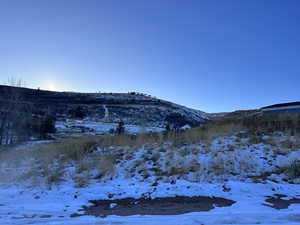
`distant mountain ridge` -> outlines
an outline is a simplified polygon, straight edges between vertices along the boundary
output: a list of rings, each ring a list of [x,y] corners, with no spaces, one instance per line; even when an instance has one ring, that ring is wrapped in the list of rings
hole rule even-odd
[[[133,92],[127,93],[87,93],[65,92],[58,92],[35,89],[14,87],[10,86],[0,85],[0,104],[4,104],[7,100],[7,93],[16,92],[21,96],[21,101],[32,104],[40,113],[50,113],[60,119],[76,118],[80,113],[80,117],[95,121],[110,122],[114,123],[122,121],[126,124],[131,124],[143,126],[165,127],[168,124],[174,127],[179,127],[187,124],[191,126],[197,126],[203,124],[210,117],[204,112],[193,109],[160,99],[155,98],[148,95]]]

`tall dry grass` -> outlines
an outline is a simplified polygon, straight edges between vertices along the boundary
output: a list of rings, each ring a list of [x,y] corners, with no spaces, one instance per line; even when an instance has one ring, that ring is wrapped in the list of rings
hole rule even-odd
[[[260,135],[276,131],[292,132],[296,132],[298,126],[297,122],[300,117],[296,115],[285,115],[280,116],[274,115],[252,115],[245,117],[240,117],[220,118],[213,120],[202,126],[183,131],[179,130],[175,131],[167,131],[156,133],[142,133],[138,135],[121,135],[113,136],[109,135],[99,136],[87,136],[70,138],[63,141],[37,145],[29,147],[28,150],[18,151],[12,154],[7,150],[0,151],[0,160],[10,161],[14,160],[19,161],[28,158],[34,158],[37,165],[37,171],[31,171],[32,174],[38,174],[47,178],[48,183],[63,182],[64,170],[72,160],[77,166],[77,172],[81,174],[94,168],[99,171],[98,177],[101,177],[113,174],[118,160],[121,156],[115,151],[111,152],[108,150],[112,146],[126,149],[127,147],[133,152],[143,146],[146,148],[152,149],[159,146],[163,149],[164,143],[169,143],[175,149],[185,144],[196,143],[202,143],[209,145],[214,139],[235,134],[240,133],[240,138],[250,137],[249,143],[259,143],[263,141]],[[288,140],[281,143],[282,149],[298,148],[300,143],[295,143]],[[83,176],[75,177],[79,187],[86,185],[88,180]],[[96,152],[100,148],[103,153],[93,156],[91,161],[86,161],[86,157]],[[222,163],[216,162],[216,170],[223,172]],[[56,162],[57,167],[52,170],[49,166]],[[126,152],[126,157],[132,157],[132,154]],[[182,151],[182,157],[189,152]],[[272,141],[273,146],[278,144]],[[189,171],[194,169],[187,167]],[[154,158],[159,157],[158,153]],[[173,172],[178,171],[173,168]],[[180,172],[184,174],[185,170]]]
[[[223,136],[228,136],[245,129],[239,124],[229,123],[231,124],[220,124],[222,125],[208,124],[203,127],[194,128],[184,131],[174,131],[155,133],[144,133],[137,135],[121,135],[113,136],[109,135],[101,136],[84,136],[67,139],[61,142],[55,142],[36,146],[37,149],[34,154],[39,158],[43,158],[50,161],[59,158],[69,160],[80,161],[89,153],[95,151],[97,147],[104,148],[108,148],[111,146],[130,147],[133,149],[146,145],[161,145],[164,143],[172,143],[174,147],[176,147],[186,143],[197,143],[202,142],[209,143],[214,139]]]
[[[31,150],[33,156],[47,164],[55,159],[60,159],[61,161],[68,160],[80,161],[88,154],[95,151],[97,147],[105,149],[111,146],[130,147],[131,149],[135,149],[145,145],[155,145],[159,146],[165,143],[171,143],[174,147],[178,147],[183,144],[188,143],[198,143],[200,142],[208,144],[213,140],[219,137],[226,136],[230,136],[241,131],[245,131],[245,135],[250,136],[253,143],[259,142],[261,141],[260,134],[282,130],[288,131],[290,129],[295,131],[298,127],[298,122],[300,115],[269,115],[257,114],[257,115],[223,118],[210,121],[202,127],[198,127],[183,131],[167,131],[156,133],[142,133],[138,135],[121,135],[113,136],[109,135],[99,136],[87,136],[70,138],[63,141],[37,145],[34,150]],[[0,151],[0,160],[9,157],[9,154],[5,155],[4,151]],[[291,143],[287,141],[283,143],[284,147],[290,147]],[[19,157],[23,157],[21,153]]]

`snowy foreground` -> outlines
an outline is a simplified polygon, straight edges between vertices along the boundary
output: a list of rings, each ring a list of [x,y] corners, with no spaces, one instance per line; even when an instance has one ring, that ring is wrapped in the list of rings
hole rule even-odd
[[[269,183],[263,184],[255,184],[236,182],[228,182],[225,186],[229,191],[224,191],[224,184],[199,184],[187,182],[179,182],[173,185],[169,184],[161,184],[152,195],[152,197],[158,197],[182,195],[193,196],[197,195],[208,196],[214,196],[227,198],[237,201],[230,207],[216,208],[208,212],[198,212],[172,216],[130,216],[126,217],[116,216],[110,216],[103,218],[89,216],[73,217],[69,216],[75,213],[80,213],[79,209],[84,205],[89,205],[88,200],[95,199],[106,199],[108,194],[115,194],[117,198],[130,197],[140,197],[145,193],[153,191],[153,187],[146,183],[134,183],[129,180],[115,180],[115,181],[100,185],[96,183],[85,188],[75,189],[72,184],[61,186],[60,189],[44,190],[26,190],[19,188],[8,188],[2,187],[0,191],[0,224],[91,224],[188,224],[193,224],[197,225],[204,224],[300,224],[300,204],[291,205],[288,209],[277,210],[269,207],[265,201],[266,196],[277,194],[284,194],[290,197],[300,196],[300,190],[299,185]]]
[[[200,143],[176,148],[168,144],[146,148],[141,147],[134,150],[126,147],[111,147],[107,149],[98,148],[87,155],[85,159],[80,162],[54,160],[48,164],[26,155],[22,155],[14,163],[8,158],[0,163],[0,221],[0,225],[13,224],[50,224],[82,225],[91,224],[132,224],[151,225],[155,224],[178,225],[225,224],[300,224],[300,202],[281,209],[275,209],[267,200],[271,196],[283,195],[282,200],[296,199],[300,201],[300,186],[299,177],[292,177],[289,173],[278,172],[300,158],[300,151],[297,144],[299,140],[294,138],[287,141],[287,137],[264,137],[257,143],[252,143],[249,138],[240,138],[234,136],[215,140],[208,146]],[[216,207],[210,211],[196,212],[178,215],[146,215],[97,217],[84,215],[83,206],[90,206],[89,200],[100,200],[104,199],[115,200],[131,197],[136,199],[145,198],[175,197],[178,196],[197,196],[220,197],[235,201],[234,205],[223,207]],[[101,178],[96,178],[103,167],[96,169],[92,166],[97,157],[103,157],[108,152],[119,157],[114,169]],[[48,178],[41,175],[48,169],[61,172],[64,181],[47,187],[43,184]],[[18,153],[22,153],[25,149],[19,148]],[[58,164],[60,170],[54,170]],[[119,207],[112,203],[112,207]],[[10,155],[15,157],[16,152]]]

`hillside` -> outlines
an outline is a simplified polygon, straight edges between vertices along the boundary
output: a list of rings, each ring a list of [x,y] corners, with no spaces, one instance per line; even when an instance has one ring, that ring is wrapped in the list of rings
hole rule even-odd
[[[66,119],[71,118],[76,119],[80,113],[81,119],[87,119],[93,121],[97,121],[109,123],[115,123],[122,120],[125,124],[129,124],[150,127],[159,127],[163,128],[168,124],[175,127],[180,127],[187,124],[191,126],[198,126],[206,121],[208,118],[207,114],[201,111],[188,108],[174,103],[159,99],[143,94],[133,92],[129,93],[86,93],[64,92],[58,92],[24,88],[13,87],[0,85],[0,104],[7,102],[9,93],[18,93],[22,102],[30,103],[39,111],[50,113],[54,115],[59,119]]]
[[[33,140],[14,145],[8,144],[0,147],[0,224],[75,224],[79,225],[92,224],[163,224],[167,225],[232,224],[299,224],[300,190],[300,115],[296,114],[273,115],[261,113],[257,110],[237,111],[230,113],[210,114],[208,118],[206,113],[141,94],[132,93],[124,94],[80,93],[54,92],[1,86],[1,102],[3,107],[10,101],[32,106],[36,115],[51,114],[57,118],[55,125],[57,132],[52,140]],[[119,121],[124,121],[126,133],[108,132],[117,126]],[[167,124],[177,127],[187,124],[194,127],[187,129],[164,130]],[[22,115],[15,120],[18,125]],[[12,99],[8,93],[12,93],[16,96]],[[157,132],[139,132],[143,130]]]

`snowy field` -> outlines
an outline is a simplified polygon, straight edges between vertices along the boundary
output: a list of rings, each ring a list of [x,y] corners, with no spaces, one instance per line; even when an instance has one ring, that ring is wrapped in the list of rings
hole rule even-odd
[[[100,122],[85,120],[73,120],[69,119],[65,121],[57,121],[56,124],[57,133],[66,136],[74,135],[77,136],[83,135],[83,133],[87,134],[88,135],[99,135],[110,132],[110,130],[115,129],[116,129],[118,125],[117,123],[112,123]],[[144,127],[136,125],[128,125],[124,124],[125,131],[126,133],[131,134],[137,134],[143,132],[159,132],[164,130],[164,129],[156,127]]]
[[[139,197],[146,192],[152,191],[153,187],[146,183],[135,183],[133,188],[131,180],[118,180],[104,184],[94,184],[86,188],[76,189],[70,184],[62,186],[58,189],[48,190],[40,190],[36,189],[32,190],[19,188],[8,188],[2,187],[0,191],[0,224],[81,224],[169,224],[189,224],[193,225],[206,224],[300,224],[300,205],[294,204],[287,209],[277,210],[265,205],[266,196],[277,194],[285,194],[289,197],[300,196],[300,190],[299,185],[278,184],[270,182],[266,184],[253,184],[237,182],[230,182],[226,183],[226,187],[232,189],[228,192],[223,192],[223,184],[198,184],[187,182],[181,182],[175,185],[161,185],[152,196],[174,196],[184,194],[188,196],[200,195],[207,196],[219,196],[237,201],[232,207],[217,208],[207,212],[197,212],[173,216],[130,216],[126,217],[116,216],[109,216],[105,218],[86,216],[72,218],[70,215],[77,213],[82,213],[79,210],[82,205],[89,205],[88,200],[107,198],[107,194],[116,194],[119,198],[126,197]]]
[[[112,146],[108,149],[98,147],[95,151],[90,153],[81,162],[69,161],[65,162],[61,168],[62,182],[46,185],[47,176],[42,176],[44,163],[26,154],[27,149],[38,145],[31,143],[19,148],[9,156],[17,158],[12,160],[8,158],[0,163],[0,224],[36,224],[40,225],[51,224],[83,225],[88,224],[157,224],[176,225],[231,224],[300,224],[300,182],[299,177],[293,177],[287,172],[281,172],[294,162],[300,158],[299,139],[279,135],[275,137],[264,136],[260,139],[261,143],[255,143],[248,138],[242,138],[237,136],[225,137],[214,140],[208,145],[198,143],[176,147],[167,142],[162,146],[144,146],[134,149],[127,147],[116,147]],[[85,215],[83,206],[91,206],[90,200],[116,200],[130,197],[136,199],[147,198],[151,199],[177,196],[197,196],[220,197],[235,201],[234,205],[223,207],[215,206],[212,210],[175,215],[144,215],[122,216],[111,215],[103,218]],[[112,172],[106,174],[100,179],[95,177],[99,172],[96,168],[87,166],[100,156],[108,152],[113,155],[118,155],[118,161]],[[267,199],[281,195],[280,201],[288,203],[291,199],[297,199],[281,209],[276,209]],[[46,167],[53,170],[61,163],[58,159],[48,163]],[[83,179],[87,183],[77,183]],[[41,141],[40,145],[48,145]],[[119,207],[116,203],[111,207]],[[22,155],[16,157],[17,153]]]

